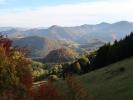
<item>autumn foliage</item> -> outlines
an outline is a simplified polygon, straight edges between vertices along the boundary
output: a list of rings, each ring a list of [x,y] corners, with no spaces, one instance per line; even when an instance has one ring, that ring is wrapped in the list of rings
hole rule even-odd
[[[72,76],[68,74],[66,77],[66,82],[69,87],[74,94],[74,96],[73,100],[91,100],[90,97],[90,96],[87,90],[82,86],[81,85],[78,81],[77,79]]]
[[[31,60],[30,60],[25,57],[25,54],[22,49],[20,49],[12,48],[12,41],[7,38],[0,36],[0,100],[63,100],[58,90],[50,83],[44,84],[40,86],[35,88],[35,89],[32,87],[33,83],[33,78],[31,72]]]
[[[30,62],[25,57],[24,53],[23,53],[18,49],[16,49],[11,47],[12,43],[12,41],[7,38],[4,38],[2,35],[0,38],[0,99],[3,100],[22,100],[26,98],[28,92],[32,85],[32,77],[30,72],[30,68],[29,66]]]
[[[63,98],[63,97],[57,88],[50,82],[48,82],[48,83],[40,85],[37,89],[33,90],[35,91],[31,93],[34,93],[32,94],[33,96],[31,97],[35,98],[31,100],[65,100],[65,98]]]

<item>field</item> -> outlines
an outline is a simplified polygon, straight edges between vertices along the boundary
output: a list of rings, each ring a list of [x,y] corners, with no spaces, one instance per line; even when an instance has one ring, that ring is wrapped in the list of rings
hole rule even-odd
[[[114,64],[110,65],[107,67],[91,72],[82,76],[80,76],[76,77],[78,83],[80,83],[88,92],[91,98],[91,100],[133,100],[133,58],[129,58],[129,59],[124,60]],[[72,93],[70,88],[68,87],[64,81],[59,81],[58,85],[57,86],[68,95],[69,99],[69,100],[73,100],[72,98],[73,93]]]

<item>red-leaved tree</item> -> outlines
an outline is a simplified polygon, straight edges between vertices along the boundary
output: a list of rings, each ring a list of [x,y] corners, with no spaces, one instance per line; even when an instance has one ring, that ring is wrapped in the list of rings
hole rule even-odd
[[[12,47],[12,41],[7,38],[5,38],[2,36],[0,36],[0,100],[64,100],[60,94],[59,90],[56,89],[52,83],[50,83],[44,84],[39,87],[33,88],[32,86],[33,84],[31,70],[31,60],[27,59],[25,56],[25,54],[22,49],[17,49]]]
[[[25,58],[25,54],[19,50],[12,48],[12,41],[7,38],[5,38],[2,36],[0,36],[0,100],[23,100],[27,97],[28,93],[28,92],[32,86],[32,78],[29,65],[30,65],[30,61],[29,60]]]

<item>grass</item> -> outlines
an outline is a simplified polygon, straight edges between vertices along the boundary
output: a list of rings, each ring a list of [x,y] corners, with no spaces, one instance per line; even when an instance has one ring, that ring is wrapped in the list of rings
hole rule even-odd
[[[78,81],[83,87],[87,90],[91,97],[91,100],[133,100],[133,57],[128,59],[127,59],[114,64],[108,66],[98,70],[96,70],[92,72],[85,74],[86,75],[76,77]],[[58,87],[65,93],[70,97],[69,99],[69,100],[73,100],[71,99],[70,99],[72,96],[72,94],[69,88],[66,84],[65,81],[59,81],[58,85],[56,86]]]

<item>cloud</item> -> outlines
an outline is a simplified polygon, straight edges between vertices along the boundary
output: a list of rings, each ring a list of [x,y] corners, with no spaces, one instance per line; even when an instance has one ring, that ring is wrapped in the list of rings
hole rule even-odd
[[[74,4],[76,5],[67,4],[52,6],[46,6],[34,9],[27,10],[25,9],[15,11],[11,11],[0,13],[0,26],[10,26],[29,27],[35,27],[50,26],[55,24],[58,25],[69,26],[73,26],[82,24],[86,24],[91,23],[89,24],[95,23],[93,24],[98,23],[103,21],[112,22],[118,21],[120,20],[124,20],[133,21],[133,11],[132,13],[133,5],[132,7],[133,1],[131,0],[110,0],[104,1],[104,0],[102,1],[93,2]],[[1,1],[3,0],[0,0]]]

